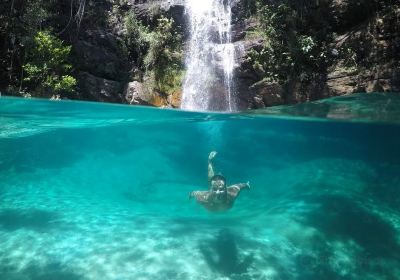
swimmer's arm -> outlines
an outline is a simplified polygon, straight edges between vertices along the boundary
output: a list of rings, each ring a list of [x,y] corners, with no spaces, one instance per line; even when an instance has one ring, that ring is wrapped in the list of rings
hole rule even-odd
[[[229,194],[230,194],[236,197],[240,192],[243,189],[250,189],[250,183],[248,182],[246,183],[241,183],[235,184],[227,188]]]
[[[212,161],[217,154],[217,152],[213,151],[209,154],[208,161],[208,180],[210,181],[211,179],[215,174]]]
[[[207,202],[208,200],[209,192],[207,191],[194,191],[189,194],[189,199],[193,198],[193,197],[199,202]]]

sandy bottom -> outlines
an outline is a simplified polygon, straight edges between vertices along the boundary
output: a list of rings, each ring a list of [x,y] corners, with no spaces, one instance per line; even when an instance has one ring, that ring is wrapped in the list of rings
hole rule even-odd
[[[261,188],[242,195],[235,208],[225,214],[210,214],[183,195],[193,188],[180,182],[159,182],[146,187],[155,199],[151,199],[139,189],[128,191],[121,189],[105,188],[99,184],[103,179],[99,173],[98,188],[84,187],[75,182],[89,183],[89,178],[79,177],[88,165],[87,161],[79,172],[73,167],[49,177],[45,171],[20,177],[7,175],[7,187],[0,187],[0,280],[31,279],[35,280],[58,279],[64,280],[97,279],[290,279],[400,279],[400,214],[368,196],[351,194],[346,184],[356,190],[359,177],[353,172],[346,177],[338,176],[334,166],[344,166],[345,162],[332,162],[332,168],[326,168],[320,172],[306,172],[327,163],[316,162],[302,170],[295,166],[275,173],[273,180],[293,184],[296,173],[311,174],[300,179],[307,182],[308,191],[300,194],[290,191],[286,197],[277,195],[269,201],[262,196]],[[329,180],[343,186],[341,190],[321,187],[319,180]],[[167,188],[179,190],[174,193],[157,192]],[[255,186],[260,184],[253,175]],[[275,196],[272,189],[268,196]],[[316,187],[310,187],[312,179]],[[359,190],[367,188],[360,185]],[[367,168],[360,165],[360,170]]]

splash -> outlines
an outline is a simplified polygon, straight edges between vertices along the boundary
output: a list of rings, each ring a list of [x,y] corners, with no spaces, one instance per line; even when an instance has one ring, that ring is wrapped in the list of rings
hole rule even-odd
[[[185,4],[190,23],[190,38],[186,62],[187,72],[184,83],[183,89],[182,108],[187,110],[202,111],[236,111],[234,96],[233,79],[233,70],[235,62],[235,49],[231,39],[231,1],[215,0],[187,0]]]

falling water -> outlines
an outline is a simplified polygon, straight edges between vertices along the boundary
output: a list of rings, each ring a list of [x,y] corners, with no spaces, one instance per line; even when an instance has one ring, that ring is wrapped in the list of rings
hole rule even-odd
[[[183,88],[182,109],[200,111],[233,111],[236,109],[235,105],[233,83],[233,71],[235,59],[235,51],[234,46],[231,42],[231,0],[186,0],[186,11],[189,17],[190,25],[190,39],[188,47],[188,52],[186,60],[187,73],[185,79]]]

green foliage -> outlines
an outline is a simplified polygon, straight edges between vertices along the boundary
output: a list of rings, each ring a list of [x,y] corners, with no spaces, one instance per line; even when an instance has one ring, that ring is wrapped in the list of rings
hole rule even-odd
[[[125,20],[126,34],[126,41],[129,53],[138,63],[142,71],[146,73],[146,79],[150,84],[148,86],[158,91],[168,94],[174,93],[182,87],[183,73],[182,35],[178,31],[176,26],[174,20],[161,16],[157,21],[157,25],[154,30],[150,31],[150,29],[142,24],[135,16],[132,11]]]
[[[174,28],[174,20],[162,17],[158,20],[158,25],[148,38],[149,46],[148,52],[143,63],[148,71],[153,71],[156,84],[157,87],[160,91],[168,93],[177,89],[180,85],[183,68],[182,59],[182,37]]]
[[[52,91],[56,93],[65,92],[73,92],[77,81],[72,76],[68,75],[71,70],[72,66],[66,62],[71,50],[71,46],[65,46],[62,41],[47,31],[39,31],[34,38],[34,44],[33,48],[29,50],[27,63],[22,66],[26,74],[24,81],[27,82],[34,87],[40,92]]]
[[[313,30],[312,24],[308,22],[308,18],[305,14],[307,10],[302,10],[304,7],[299,7],[297,2],[293,0],[285,0],[271,3],[264,0],[257,0],[256,4],[257,14],[257,18],[260,27],[254,34],[262,34],[261,36],[264,40],[264,47],[260,50],[253,50],[249,52],[247,59],[252,65],[255,71],[260,74],[261,78],[269,81],[280,82],[285,82],[294,77],[298,77],[302,81],[309,82],[317,75],[323,72],[326,67],[327,61],[326,33]]]
[[[143,65],[144,56],[148,47],[149,42],[148,38],[150,33],[149,29],[140,22],[136,17],[135,13],[132,10],[125,19],[125,28],[126,30],[125,39],[128,50],[128,55],[129,53],[130,58],[138,62],[138,64]]]
[[[256,13],[257,9],[257,1],[255,0],[243,0],[243,4],[244,8],[248,15],[250,15],[250,16]]]
[[[60,60],[60,56],[69,56],[61,52],[65,49],[54,50],[53,56],[47,56],[45,49],[47,46],[44,40],[50,38],[44,38],[42,43],[38,41],[40,36],[38,34],[43,30],[54,30],[60,33],[69,25],[68,17],[65,17],[65,10],[71,10],[71,20],[75,20],[72,13],[83,0],[74,0],[70,4],[66,5],[60,1],[31,0],[15,1],[10,1],[6,0],[5,3],[0,5],[0,88],[6,87],[17,94],[23,90],[30,92],[35,89],[38,94],[42,91],[53,89],[57,91],[70,91],[74,79],[68,75],[68,69],[60,70],[62,67],[54,67],[55,63],[54,60]],[[40,63],[40,60],[44,61],[49,60],[45,63]],[[42,31],[42,35],[46,33]]]
[[[310,36],[303,35],[299,37],[299,43],[300,49],[304,55],[310,54],[316,45],[316,43],[314,40],[314,38]]]
[[[46,5],[46,4],[41,1],[28,1],[26,7],[25,6],[25,11],[21,16],[21,20],[24,24],[24,28],[25,27],[27,31],[27,35],[32,35],[38,32],[38,30],[42,27],[42,23],[47,19],[50,17],[49,12],[45,9]]]
[[[0,87],[8,86],[12,88],[15,88],[20,85],[21,68],[23,63],[24,51],[25,47],[29,48],[32,44],[34,35],[41,28],[42,22],[48,18],[48,14],[45,8],[47,4],[40,0],[27,0],[23,1],[6,1],[0,5]]]

